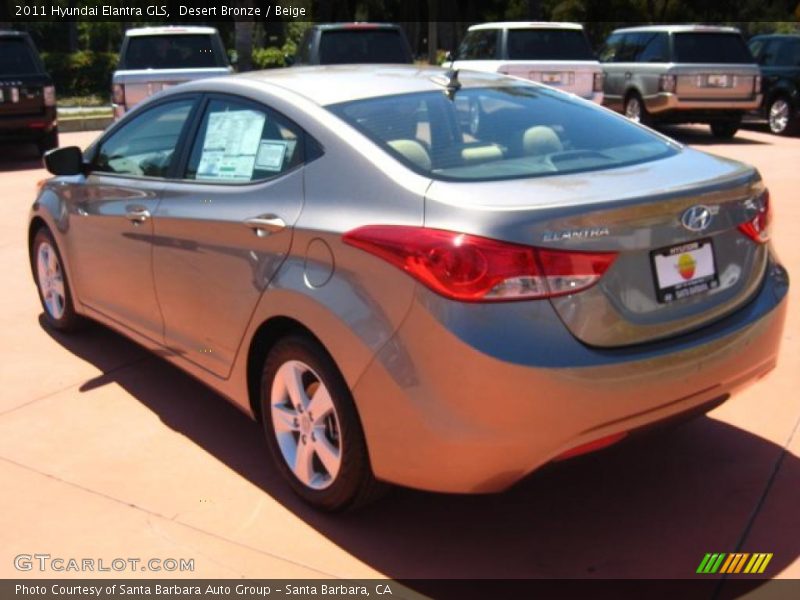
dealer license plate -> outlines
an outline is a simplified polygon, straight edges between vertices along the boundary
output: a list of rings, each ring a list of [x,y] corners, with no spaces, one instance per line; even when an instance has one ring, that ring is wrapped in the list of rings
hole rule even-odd
[[[710,239],[706,239],[657,250],[650,253],[656,286],[656,293],[658,301],[662,303],[668,303],[706,292],[717,287],[719,283],[715,263],[712,243]]]

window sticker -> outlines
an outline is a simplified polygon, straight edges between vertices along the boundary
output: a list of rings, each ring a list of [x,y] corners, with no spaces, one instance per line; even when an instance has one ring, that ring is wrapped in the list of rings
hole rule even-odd
[[[264,113],[252,110],[235,110],[208,114],[208,123],[201,156],[197,171],[197,180],[251,181],[252,179],[260,139],[266,117]]]
[[[280,140],[261,140],[255,163],[255,167],[259,169],[278,172],[282,169],[288,145],[286,141]]]

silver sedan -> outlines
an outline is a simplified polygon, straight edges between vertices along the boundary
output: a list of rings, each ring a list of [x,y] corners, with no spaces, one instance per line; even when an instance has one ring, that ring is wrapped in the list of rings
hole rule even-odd
[[[72,146],[48,153],[45,163],[55,176],[42,185],[29,219],[30,262],[49,326],[73,331],[89,319],[116,329],[203,381],[263,424],[274,465],[298,494],[317,507],[334,510],[359,506],[393,483],[435,491],[480,493],[504,490],[543,464],[603,448],[648,425],[704,412],[774,368],[787,304],[788,276],[771,251],[769,194],[755,168],[692,150],[592,103],[534,83],[497,75],[412,67],[371,65],[287,69],[199,81],[171,88],[143,103],[102,134],[84,153]]]

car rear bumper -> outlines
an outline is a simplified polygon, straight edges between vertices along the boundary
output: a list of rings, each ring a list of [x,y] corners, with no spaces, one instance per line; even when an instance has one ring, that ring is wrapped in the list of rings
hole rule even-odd
[[[42,112],[37,114],[23,115],[0,115],[0,141],[4,142],[17,141],[26,141],[37,140],[53,130],[57,125],[56,111],[54,107],[52,108],[47,108]]]
[[[446,492],[484,493],[503,490],[570,449],[702,409],[767,373],[775,366],[787,304],[788,277],[781,267],[771,264],[761,289],[753,300],[733,314],[698,331],[661,342],[608,350],[587,347],[569,334],[547,301],[497,304],[463,304],[446,301],[421,288],[415,304],[393,339],[386,344],[354,387],[354,396],[363,422],[373,469],[378,478],[416,488]]]
[[[720,112],[742,113],[756,109],[761,105],[762,98],[760,94],[744,99],[685,99],[673,93],[663,92],[644,98],[645,107],[649,113],[659,116],[665,116],[669,114],[677,118],[681,116],[689,117],[693,114],[698,115],[704,114],[712,117]]]

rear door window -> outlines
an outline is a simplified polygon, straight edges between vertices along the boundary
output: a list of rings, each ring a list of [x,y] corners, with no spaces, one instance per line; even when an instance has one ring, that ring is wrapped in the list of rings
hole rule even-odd
[[[493,60],[497,58],[498,38],[500,30],[494,29],[468,31],[458,50],[458,60]]]
[[[507,52],[509,60],[594,60],[594,55],[583,31],[571,29],[549,29],[536,28],[532,29],[509,29],[507,36]]]
[[[674,34],[674,61],[680,63],[698,64],[703,63],[734,64],[751,63],[755,62],[751,54],[740,35],[735,33],[695,32],[683,32]]]
[[[226,184],[245,183],[273,178],[303,163],[303,133],[299,127],[277,113],[254,103],[231,100],[212,99],[209,103],[196,136],[184,178],[192,180]]]
[[[215,36],[207,34],[177,34],[169,35],[133,36],[129,38],[122,68],[134,70],[139,69],[175,69],[227,67],[227,61],[215,42]]]
[[[40,72],[38,62],[31,48],[25,39],[18,38],[14,39],[4,39],[0,38],[0,76],[22,75],[36,73]]]
[[[356,28],[337,30],[323,31],[320,39],[319,50],[319,58],[320,64],[351,64],[374,63],[407,63],[412,61],[408,53],[401,32],[395,29],[379,29]]]
[[[668,34],[656,32],[651,33],[647,33],[640,33],[637,39],[637,48],[638,52],[636,58],[637,62],[648,63],[660,63],[669,61],[669,43]]]

